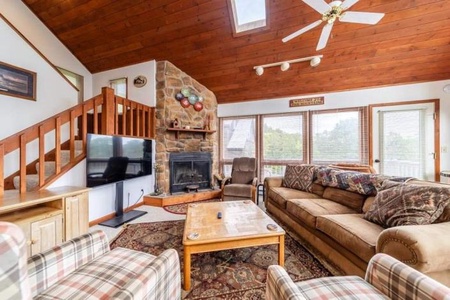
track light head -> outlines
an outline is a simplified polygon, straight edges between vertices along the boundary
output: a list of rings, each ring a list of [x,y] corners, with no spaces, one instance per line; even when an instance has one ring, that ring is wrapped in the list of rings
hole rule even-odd
[[[259,65],[256,69],[256,73],[259,77],[260,76],[264,73],[264,68],[260,66]]]
[[[281,71],[285,71],[289,69],[290,68],[290,64],[287,62],[283,62],[280,67]]]
[[[316,56],[317,57],[313,57],[310,62],[310,66],[313,67],[317,67],[321,62],[321,58]]]

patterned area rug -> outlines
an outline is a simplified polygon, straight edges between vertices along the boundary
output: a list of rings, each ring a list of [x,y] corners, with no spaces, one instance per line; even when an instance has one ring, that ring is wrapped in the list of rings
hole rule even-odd
[[[183,203],[185,204],[180,204],[165,206],[162,208],[168,212],[175,214],[186,214],[187,212],[187,207],[189,203]],[[212,199],[200,201],[195,202],[195,203],[199,203],[214,202],[220,201],[222,200],[218,198],[216,199]]]
[[[276,245],[271,246],[255,247],[192,255],[191,283],[192,287],[191,291],[183,295],[183,299],[252,299],[265,299],[265,290],[266,272],[268,265],[277,264],[278,257]],[[182,265],[183,259],[182,237],[184,226],[184,220],[179,221],[172,221],[148,223],[129,224],[111,243],[111,248],[120,247],[128,248],[149,253],[157,256],[166,249],[173,248],[178,251]],[[294,282],[318,277],[331,276],[330,272],[301,245],[286,233],[285,242],[285,266]],[[183,273],[183,264],[181,268]]]

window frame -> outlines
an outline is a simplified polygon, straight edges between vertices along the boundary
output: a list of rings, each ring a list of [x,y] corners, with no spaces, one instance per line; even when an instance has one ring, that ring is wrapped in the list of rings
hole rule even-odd
[[[327,165],[335,163],[346,163],[365,164],[369,164],[369,150],[368,111],[367,107],[349,107],[351,108],[334,109],[318,110],[310,111],[308,115],[309,115],[309,129],[308,127],[309,138],[308,145],[309,149],[308,162],[312,164],[322,164]],[[348,161],[344,160],[328,161],[313,160],[313,130],[312,132],[313,124],[313,116],[320,114],[328,114],[332,113],[353,112],[358,112],[359,118],[359,131],[358,135],[360,140],[359,151],[360,161]]]
[[[259,32],[265,31],[270,29],[270,0],[264,0],[265,4],[265,15],[266,13],[265,21],[265,25],[247,29],[240,30],[239,27],[246,27],[247,24],[252,24],[247,27],[250,27],[258,21],[256,21],[242,25],[237,25],[237,13],[235,9],[235,4],[234,4],[236,0],[228,0],[228,6],[230,21],[232,28],[232,33],[234,37],[238,37]]]
[[[260,142],[259,151],[260,155],[257,160],[258,162],[260,172],[259,175],[260,181],[263,181],[264,177],[264,166],[286,166],[290,164],[302,164],[307,163],[308,159],[308,112],[304,111],[303,112],[281,113],[260,115],[260,128],[259,126],[260,136],[259,140]],[[302,116],[303,152],[303,160],[266,160],[264,156],[264,118],[283,117],[288,117],[291,116]]]
[[[230,120],[249,119],[254,119],[255,125],[255,130],[254,134],[255,142],[255,157],[258,158],[259,156],[259,133],[260,127],[259,120],[258,116],[254,115],[250,115],[246,116],[226,117],[219,118],[219,129],[220,127],[219,136],[219,173],[225,174],[224,169],[225,165],[232,166],[233,159],[224,159],[223,142],[223,138],[224,138],[223,134],[224,132],[223,127],[224,121]]]

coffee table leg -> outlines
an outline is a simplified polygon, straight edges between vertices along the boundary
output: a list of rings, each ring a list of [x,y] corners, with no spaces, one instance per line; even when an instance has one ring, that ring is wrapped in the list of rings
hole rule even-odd
[[[284,253],[284,235],[281,235],[279,238],[278,256],[279,264],[280,266],[284,266],[284,260],[285,262]]]
[[[191,266],[191,257],[190,248],[186,246],[184,246],[184,271],[184,290],[188,291],[191,287],[191,280],[190,276]]]

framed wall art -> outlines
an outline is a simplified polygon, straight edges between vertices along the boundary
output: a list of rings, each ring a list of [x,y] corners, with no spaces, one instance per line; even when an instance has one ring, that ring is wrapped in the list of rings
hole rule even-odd
[[[8,64],[0,61],[0,94],[9,95],[7,96],[17,97],[29,100],[36,100],[36,73],[31,71],[14,66]]]

